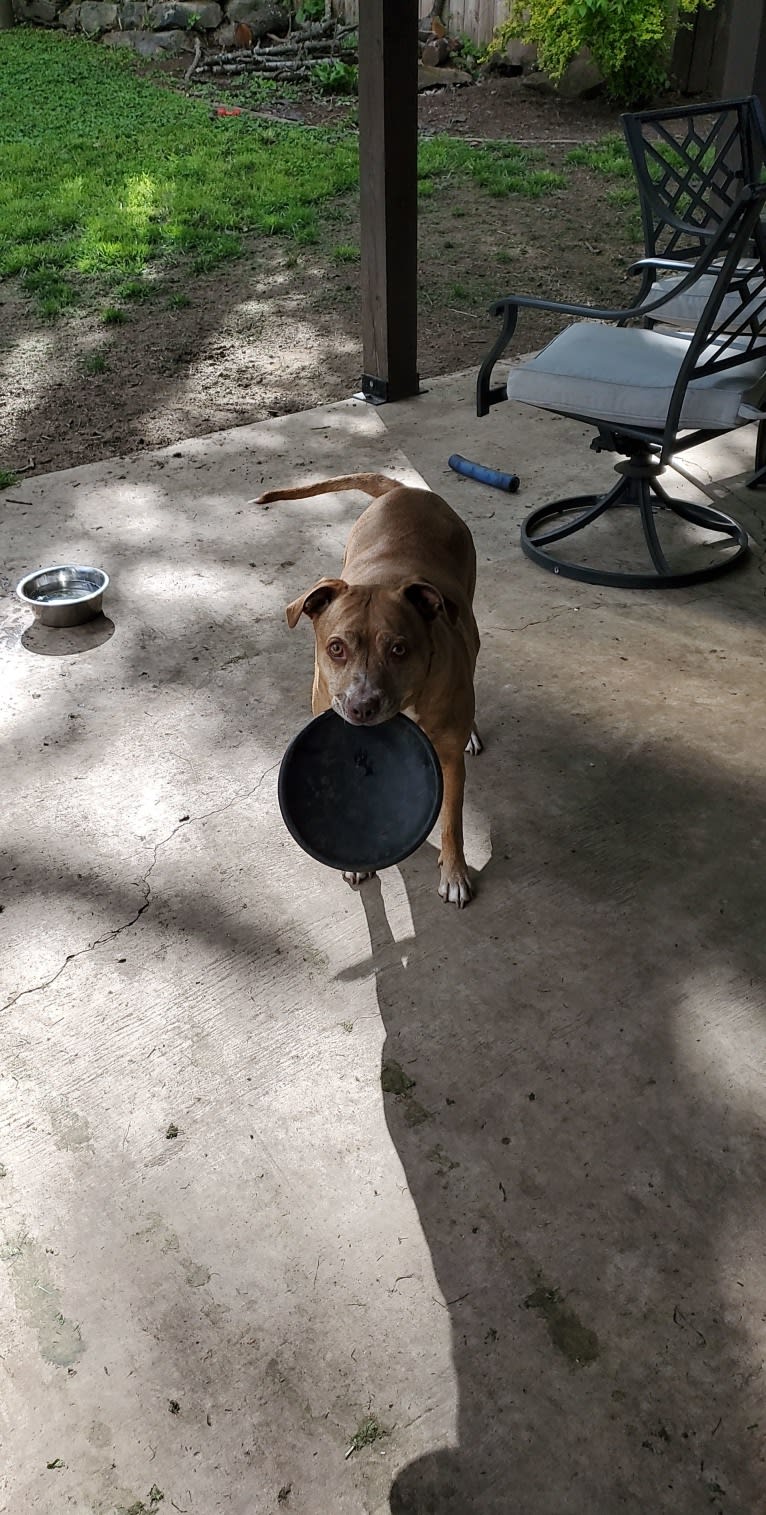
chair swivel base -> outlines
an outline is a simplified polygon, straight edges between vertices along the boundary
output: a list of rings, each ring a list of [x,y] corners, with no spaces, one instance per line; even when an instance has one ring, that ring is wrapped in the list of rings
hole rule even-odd
[[[538,565],[558,575],[584,582],[620,588],[678,588],[709,580],[731,570],[741,562],[750,550],[747,532],[730,517],[708,505],[692,504],[669,496],[658,481],[659,464],[629,461],[616,465],[623,476],[607,495],[583,495],[552,502],[533,511],[521,526],[521,543],[524,553]],[[645,540],[653,567],[651,571],[633,572],[603,569],[558,558],[548,550],[551,545],[585,529],[612,507],[632,507],[639,511]],[[720,533],[730,541],[732,549],[726,556],[703,566],[678,571],[669,564],[658,536],[655,515],[658,511],[669,512],[700,529]],[[547,522],[560,522],[548,530],[540,530]]]

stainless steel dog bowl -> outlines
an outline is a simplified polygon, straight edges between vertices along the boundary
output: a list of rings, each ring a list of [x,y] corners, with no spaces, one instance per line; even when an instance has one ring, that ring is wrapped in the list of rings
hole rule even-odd
[[[72,627],[87,621],[101,612],[103,595],[109,584],[109,576],[99,568],[68,565],[60,565],[37,570],[28,574],[17,585],[16,593],[20,600],[33,610],[41,624],[54,627]]]

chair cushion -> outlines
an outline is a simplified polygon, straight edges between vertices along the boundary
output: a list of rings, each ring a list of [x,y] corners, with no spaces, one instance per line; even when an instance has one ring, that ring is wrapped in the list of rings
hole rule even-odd
[[[624,425],[663,430],[673,389],[690,338],[679,333],[602,325],[594,322],[577,322],[565,329],[533,359],[510,369],[506,391],[510,398],[556,412],[590,418],[618,427]],[[697,429],[728,430],[750,418],[738,415],[743,396],[766,371],[766,360],[761,359],[691,382],[686,393],[678,430]]]
[[[687,290],[656,312],[652,319],[664,324],[690,329],[695,327],[701,318],[715,282],[715,275],[709,274],[702,276]],[[728,293],[723,299],[719,319],[730,320],[738,326],[741,322],[741,301],[736,293]],[[682,276],[670,275],[656,279],[647,298],[648,302],[669,294],[682,282]],[[766,296],[760,296],[754,303],[756,311],[762,315],[766,300]]]

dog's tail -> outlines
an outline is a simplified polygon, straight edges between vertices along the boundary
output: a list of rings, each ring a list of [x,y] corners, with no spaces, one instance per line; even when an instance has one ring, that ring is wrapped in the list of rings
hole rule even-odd
[[[255,499],[252,504],[266,504],[274,501],[304,498],[349,490],[357,490],[370,496],[376,498],[400,486],[398,481],[381,474],[371,473],[337,477],[311,485],[303,485],[294,488],[270,490]]]

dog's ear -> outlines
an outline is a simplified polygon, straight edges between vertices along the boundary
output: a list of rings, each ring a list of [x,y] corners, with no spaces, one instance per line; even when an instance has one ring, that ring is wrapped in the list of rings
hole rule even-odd
[[[459,611],[455,602],[446,597],[432,584],[425,582],[417,582],[404,586],[403,594],[425,619],[431,621],[443,614],[453,626],[457,622]]]
[[[294,629],[303,612],[313,620],[325,609],[330,602],[347,589],[347,585],[343,580],[327,578],[322,580],[286,607],[286,617],[289,628]]]

